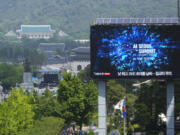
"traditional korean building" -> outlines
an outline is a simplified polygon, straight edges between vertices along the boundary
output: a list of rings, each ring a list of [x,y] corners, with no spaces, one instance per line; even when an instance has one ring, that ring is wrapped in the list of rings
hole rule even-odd
[[[9,32],[5,34],[5,37],[12,38],[17,38],[16,32],[15,34],[13,31],[9,31]]]
[[[55,32],[56,31],[51,29],[51,25],[21,25],[21,29],[20,30],[16,30],[18,37],[19,38],[26,37],[36,39],[41,38],[45,39],[49,39],[49,38],[53,37],[53,36]]]
[[[73,51],[72,52],[76,53],[75,54],[74,56],[71,56],[72,60],[75,61],[90,61],[90,48],[88,47],[79,47],[71,50]]]
[[[77,73],[81,70],[83,69],[89,65],[90,65],[90,48],[88,47],[77,47],[79,48],[72,49],[72,53],[73,51],[75,54],[75,55],[70,57],[71,62],[71,66],[70,64],[72,72]]]
[[[65,44],[63,43],[40,43],[38,47],[40,49],[44,51],[45,55],[47,58],[47,59],[44,64],[46,65],[53,64],[64,63],[65,61],[65,57],[63,57],[57,54],[57,50],[59,50],[64,53],[65,49]]]
[[[49,58],[49,62],[42,67],[45,69],[51,69],[49,68],[56,69],[62,69],[67,71],[68,72],[73,72],[71,73],[76,74],[81,70],[82,70],[89,65],[90,65],[90,48],[88,47],[80,47],[70,50],[75,54],[68,57],[66,57],[64,62],[58,62],[60,61],[52,62],[55,60],[51,58]]]

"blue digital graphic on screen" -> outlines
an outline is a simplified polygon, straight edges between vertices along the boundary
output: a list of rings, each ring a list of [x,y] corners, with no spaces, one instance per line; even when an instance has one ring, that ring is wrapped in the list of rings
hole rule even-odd
[[[125,77],[168,77],[179,76],[179,72],[177,68],[180,65],[176,62],[178,57],[180,54],[180,38],[178,37],[178,33],[180,36],[180,26],[176,25],[177,26],[169,25],[136,25],[106,25],[104,26],[92,26],[91,31],[91,67],[92,73],[91,71],[92,76],[103,77],[103,76],[112,78]]]

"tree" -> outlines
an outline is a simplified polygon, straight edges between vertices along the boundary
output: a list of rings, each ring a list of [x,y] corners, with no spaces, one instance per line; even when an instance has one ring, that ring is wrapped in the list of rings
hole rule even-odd
[[[165,125],[161,123],[162,124],[158,124],[159,118],[159,116],[158,115],[162,113],[165,114],[166,114],[166,86],[165,82],[159,81],[154,81],[151,83],[147,84],[143,84],[139,90],[137,91],[137,95],[138,97],[136,101],[137,106],[139,104],[140,104],[139,108],[142,108],[140,109],[136,109],[136,113],[138,114],[142,114],[141,110],[145,110],[150,116],[146,118],[146,122],[145,120],[141,121],[143,122],[138,124],[142,127],[144,127],[146,124],[145,130],[149,132],[150,133],[156,131],[164,131],[165,129]],[[137,116],[140,118],[142,116],[140,116],[136,115],[135,118],[136,119],[138,120]]]
[[[9,40],[11,39],[5,39],[2,41],[0,41],[0,59],[5,60],[3,61],[8,61],[17,63],[21,63],[23,60],[24,59],[28,58],[29,59],[31,64],[39,66],[40,65],[44,62],[45,58],[44,52],[37,48],[40,42],[43,42],[42,38],[41,40],[26,39],[22,39],[22,43],[19,39]]]
[[[56,98],[54,93],[52,93],[47,89],[46,88],[45,93],[43,96],[39,96],[35,90],[33,93],[33,99],[31,103],[34,105],[34,109],[33,110],[35,113],[35,119],[41,119],[43,117],[49,117],[51,116],[56,117],[60,117],[61,109],[61,107]]]
[[[136,104],[135,107],[136,108],[135,115],[134,123],[140,125],[141,132],[142,131],[146,131],[146,129],[148,125],[150,122],[150,118],[151,116],[149,110],[148,112],[148,108],[147,105],[143,104]]]
[[[33,51],[29,54],[28,58],[29,58],[32,65],[38,66],[42,65],[46,58],[45,57],[45,56],[44,52],[38,49],[33,49]]]
[[[132,130],[133,121],[136,107],[135,106],[135,101],[137,100],[137,96],[133,94],[128,94],[130,93],[126,94],[126,120],[128,131],[129,132],[133,131]]]
[[[59,85],[58,88],[58,100],[62,107],[62,116],[65,120],[65,124],[66,122],[68,126],[69,125],[73,122],[74,122],[82,128],[82,124],[84,123],[88,123],[88,122],[92,116],[92,113],[96,111],[97,105],[97,89],[95,84],[91,81],[87,84],[83,84],[83,83],[77,76],[73,75],[70,73],[64,73],[63,75],[63,79],[65,80],[61,80]]]
[[[113,112],[113,105],[114,105],[122,99],[124,98],[125,94],[125,89],[119,82],[118,84],[115,80],[111,80],[107,82],[107,106],[108,110],[106,111],[111,112]]]
[[[123,129],[123,120],[122,115],[120,110],[116,110],[111,121],[112,122],[111,125],[113,125],[113,129],[119,129],[122,133]]]
[[[110,115],[110,121],[111,127],[113,124],[113,127],[122,131],[122,130],[121,126],[123,122],[122,122],[123,120],[121,116],[121,112],[118,110],[114,110],[113,105],[117,104],[118,102],[126,97],[126,101],[125,99],[126,105],[126,121],[128,129],[132,130],[131,129],[131,126],[133,122],[134,115],[135,109],[134,105],[137,98],[134,94],[128,93],[126,93],[126,88],[121,84],[122,82],[117,81],[113,80],[109,80],[107,83],[107,105],[108,111]]]
[[[45,117],[40,120],[36,120],[34,126],[31,128],[22,133],[22,135],[55,135],[59,134],[62,129],[64,124],[64,120],[60,118],[54,117]]]
[[[97,111],[97,93],[98,91],[95,83],[91,80],[88,84],[84,84],[85,89],[84,92],[85,96],[84,99],[84,103],[85,107],[83,111],[82,110],[81,118],[78,123],[80,123],[78,124],[82,127],[81,125],[84,123],[85,124],[89,124],[94,113],[95,112]]]
[[[85,83],[90,81],[91,80],[93,79],[90,77],[90,66],[88,66],[83,70],[82,70],[78,73],[78,77],[84,82],[85,82]]]
[[[2,64],[0,64],[0,78],[3,88],[8,90],[12,87],[16,85],[16,83],[18,83],[22,82],[23,74],[23,67],[21,66],[15,66],[10,64],[4,63]]]
[[[24,131],[27,129],[31,128],[33,124],[33,115],[34,117],[33,107],[30,103],[29,105],[29,98],[23,90],[24,89],[12,89],[10,96],[5,102],[1,102],[0,105],[0,134],[3,135],[16,135],[20,132]]]

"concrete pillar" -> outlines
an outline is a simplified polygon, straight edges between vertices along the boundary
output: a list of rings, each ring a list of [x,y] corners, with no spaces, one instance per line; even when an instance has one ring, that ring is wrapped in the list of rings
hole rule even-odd
[[[177,11],[178,15],[177,13],[179,24],[180,22],[180,0],[178,0],[177,9],[178,9]]]
[[[174,83],[172,82],[167,82],[167,99],[166,97],[167,101],[167,112],[166,117],[167,115],[167,120],[166,127],[167,125],[166,130],[166,135],[174,135],[174,107],[175,109],[174,104]]]
[[[105,81],[99,81],[98,84],[98,130],[99,134],[97,135],[106,135],[107,133],[106,118],[106,85]]]

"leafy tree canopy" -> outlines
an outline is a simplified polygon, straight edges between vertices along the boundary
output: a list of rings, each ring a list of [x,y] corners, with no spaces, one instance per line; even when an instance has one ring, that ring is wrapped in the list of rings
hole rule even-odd
[[[119,82],[118,84],[115,80],[111,80],[107,82],[107,100],[108,112],[113,112],[113,105],[117,104],[117,103],[125,97],[125,89]]]
[[[58,87],[58,100],[62,107],[62,112],[64,120],[65,118],[65,123],[70,124],[73,122],[74,122],[82,128],[82,123],[87,124],[90,119],[91,118],[93,113],[96,111],[97,107],[97,88],[95,84],[91,81],[87,84],[83,84],[83,83],[77,76],[73,75],[70,73],[64,73],[63,75],[63,79],[60,83]]]
[[[162,113],[165,114],[166,114],[166,83],[161,81],[152,81],[152,83],[147,84],[143,84],[139,90],[137,92],[138,99],[136,101],[135,109],[136,107],[135,119],[136,121],[140,126],[141,127],[150,133],[156,130],[161,131],[165,130],[165,126],[163,123],[159,123],[159,117],[158,115]],[[143,120],[139,120],[140,117],[144,119]]]
[[[0,134],[3,135],[16,135],[23,131],[32,127],[33,123],[33,115],[34,117],[33,107],[30,103],[29,105],[30,99],[23,90],[24,89],[12,89],[10,96],[5,102],[1,102],[0,105]]]
[[[16,83],[20,83],[22,82],[23,74],[23,66],[15,66],[10,64],[4,63],[2,64],[0,64],[0,78],[3,88],[7,90],[8,88],[8,90],[12,87],[16,85]]]
[[[82,70],[78,73],[78,77],[84,82],[85,82],[85,83],[90,81],[91,80],[93,79],[90,77],[90,66],[88,66],[83,70]]]
[[[54,93],[52,93],[47,89],[46,88],[44,95],[42,96],[38,95],[37,91],[34,91],[33,94],[33,99],[31,103],[35,106],[33,110],[35,113],[35,119],[40,119],[44,117],[49,117],[51,116],[56,117],[60,117],[61,111],[61,107],[56,98]]]
[[[22,135],[54,135],[59,134],[63,127],[64,123],[63,119],[55,117],[45,117],[40,120],[36,120],[34,126],[30,129],[29,129],[22,133]]]

